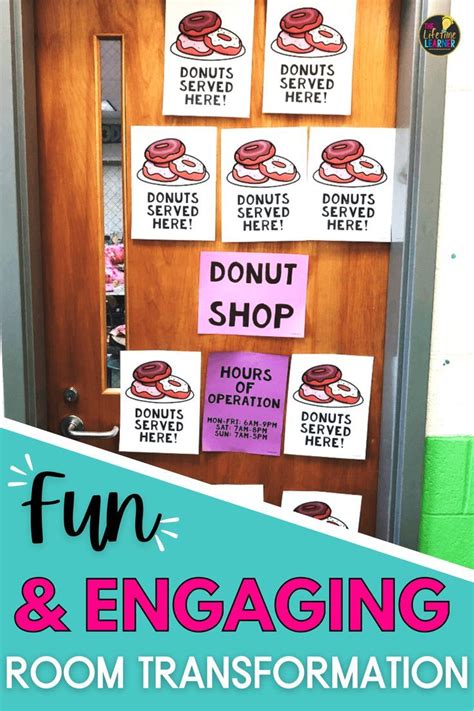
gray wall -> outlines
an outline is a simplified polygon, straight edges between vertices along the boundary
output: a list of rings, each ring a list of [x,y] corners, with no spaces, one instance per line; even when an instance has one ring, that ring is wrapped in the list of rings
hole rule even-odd
[[[46,411],[43,340],[43,310],[38,182],[35,72],[34,49],[33,0],[0,0],[0,61],[1,69],[0,92],[0,220],[0,264],[1,354],[3,378],[0,390],[0,412],[8,417],[44,428]]]
[[[25,381],[23,369],[24,355],[24,347],[22,325],[22,291],[20,283],[20,255],[18,209],[16,193],[17,169],[15,151],[13,74],[12,69],[11,14],[10,3],[6,0],[0,0],[0,64],[1,68],[0,97],[0,206],[1,231],[0,254],[0,294],[2,319],[1,324],[2,366],[3,376],[0,388],[0,412],[4,413],[4,399],[8,404],[5,415],[24,422],[26,417],[25,392]]]

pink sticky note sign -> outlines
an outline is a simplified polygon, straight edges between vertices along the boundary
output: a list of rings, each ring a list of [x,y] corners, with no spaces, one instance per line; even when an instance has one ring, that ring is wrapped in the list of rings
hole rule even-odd
[[[200,268],[198,334],[225,334],[304,338],[306,300],[309,259],[308,255],[229,252],[201,252]]]

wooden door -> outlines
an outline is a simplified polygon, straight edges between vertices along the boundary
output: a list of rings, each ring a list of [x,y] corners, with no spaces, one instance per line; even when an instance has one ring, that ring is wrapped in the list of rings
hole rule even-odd
[[[244,350],[286,354],[328,352],[375,356],[373,387],[366,461],[284,456],[272,457],[234,453],[202,453],[198,456],[135,454],[136,458],[212,483],[264,483],[266,500],[279,505],[283,489],[316,489],[363,494],[361,531],[374,534],[379,450],[386,298],[389,245],[334,242],[273,243],[237,245],[220,243],[220,195],[218,187],[217,240],[215,244],[192,242],[146,242],[130,240],[130,125],[216,125],[220,128],[263,126],[326,126],[389,127],[395,126],[399,0],[358,0],[352,116],[320,116],[262,115],[265,0],[256,0],[251,117],[247,119],[162,117],[164,0],[36,0],[36,43],[42,228],[45,295],[49,428],[57,433],[60,418],[73,413],[82,417],[88,429],[107,429],[119,422],[119,396],[117,390],[107,389],[105,375],[105,317],[98,39],[107,35],[123,38],[123,146],[125,189],[127,347],[131,349],[169,349],[202,351],[204,381],[209,351]],[[310,263],[305,339],[281,339],[197,334],[197,307],[199,256],[202,249],[309,253]],[[65,403],[63,390],[73,384],[80,394],[76,404]],[[115,449],[118,442],[93,443]]]

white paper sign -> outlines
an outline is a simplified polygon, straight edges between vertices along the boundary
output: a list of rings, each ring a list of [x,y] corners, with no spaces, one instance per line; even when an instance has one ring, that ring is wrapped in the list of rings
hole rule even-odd
[[[216,151],[217,129],[211,127],[149,126],[131,126],[132,204],[132,222],[131,233],[132,239],[163,240],[188,240],[211,241],[215,239],[216,167]]]
[[[250,113],[254,0],[213,0],[203,3],[199,0],[166,0],[163,115],[248,117]]]
[[[307,154],[307,128],[254,128],[222,130],[221,135],[222,224],[222,242],[296,241],[308,238],[309,229],[305,217],[307,210],[306,200]]]
[[[373,363],[373,357],[329,354],[298,354],[292,356],[288,390],[284,454],[346,459],[365,459]]]
[[[243,506],[264,503],[264,488],[262,484],[253,485],[239,484],[222,484],[220,485],[213,485],[217,492],[222,494],[225,498]]]
[[[133,452],[150,452],[192,454],[199,454],[201,352],[144,350],[146,351],[122,351],[120,366],[120,451]]]
[[[391,240],[392,207],[393,201],[395,145],[395,129],[385,128],[362,128],[345,127],[341,128],[310,128],[310,141],[308,171],[308,202],[312,207],[312,218],[311,223],[314,239],[322,240],[387,242]]]
[[[263,113],[315,114],[351,115],[352,83],[356,0],[318,0],[317,6],[304,6],[297,0],[267,0],[267,12],[263,106]]]
[[[283,491],[281,505],[282,509],[302,514],[320,522],[337,526],[344,529],[348,529],[358,532],[362,497],[357,495],[318,491]]]

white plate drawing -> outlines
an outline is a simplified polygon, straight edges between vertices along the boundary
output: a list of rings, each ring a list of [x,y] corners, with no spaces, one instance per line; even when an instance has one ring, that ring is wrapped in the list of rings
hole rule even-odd
[[[360,405],[364,402],[364,398],[361,396],[359,401],[357,403],[351,404],[344,403],[333,400],[328,403],[320,403],[312,402],[303,398],[299,395],[299,391],[296,391],[293,396],[296,401],[302,404],[312,406],[326,408],[349,408],[356,407]]]
[[[329,516],[329,517],[323,520],[322,522],[329,523],[333,525],[336,525],[343,528],[348,529],[348,527],[344,522],[337,518],[332,516]]]
[[[278,45],[276,38],[271,44],[271,49],[278,54],[296,59],[321,58],[331,58],[340,54],[344,53],[347,49],[347,45],[344,43],[342,48],[336,52],[326,52],[319,50],[315,48],[313,51],[305,53],[297,53],[281,49]]]
[[[172,404],[177,405],[188,402],[194,397],[194,393],[192,391],[187,397],[182,399],[172,398],[168,396],[165,396],[159,399],[141,398],[135,395],[131,392],[131,388],[126,389],[126,396],[133,400],[150,405]]]
[[[318,183],[332,187],[341,188],[374,188],[386,182],[387,178],[387,174],[385,173],[380,181],[374,182],[363,181],[357,178],[353,181],[349,183],[339,183],[333,182],[321,177],[319,174],[319,169],[313,173],[313,179]]]
[[[202,61],[225,61],[229,60],[236,59],[244,55],[246,51],[244,45],[238,54],[234,55],[228,55],[220,54],[217,52],[213,52],[212,54],[203,56],[194,55],[190,55],[182,52],[177,48],[176,42],[171,45],[170,50],[174,55],[184,59]]]
[[[205,177],[198,181],[189,180],[182,178],[178,178],[174,181],[168,182],[152,180],[143,175],[143,169],[140,169],[137,174],[137,176],[141,181],[151,185],[167,188],[186,187],[193,187],[201,184],[209,180],[210,176],[208,172],[206,171]]]
[[[246,183],[236,180],[233,176],[231,171],[227,176],[227,181],[232,184],[241,188],[266,188],[279,187],[283,188],[296,182],[300,179],[300,175],[297,171],[295,178],[290,181],[285,182],[269,179],[264,183],[256,184]]]

